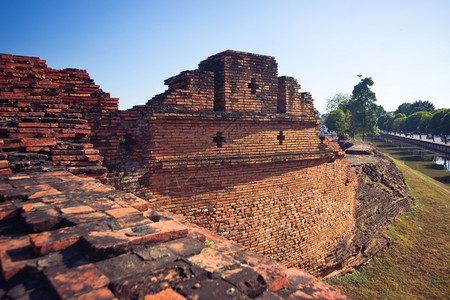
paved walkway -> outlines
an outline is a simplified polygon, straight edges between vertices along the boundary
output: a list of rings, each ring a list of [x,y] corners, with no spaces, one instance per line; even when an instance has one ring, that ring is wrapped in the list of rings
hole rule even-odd
[[[422,135],[422,136],[421,140],[420,137],[418,134],[413,134],[412,136],[408,135],[406,136],[403,134],[395,134],[388,132],[382,132],[382,133],[390,135],[399,136],[406,138],[411,138],[411,139],[427,141],[428,142],[445,145],[445,144],[442,140],[441,142],[441,137],[435,137],[435,138],[434,142],[432,138],[428,139],[426,134]],[[450,146],[450,142],[449,142],[446,144]]]

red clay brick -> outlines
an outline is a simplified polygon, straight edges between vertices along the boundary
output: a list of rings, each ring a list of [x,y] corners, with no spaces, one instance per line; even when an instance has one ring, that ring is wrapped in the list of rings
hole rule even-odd
[[[164,290],[163,290],[158,293],[151,295],[146,295],[144,299],[147,300],[185,300],[187,299],[183,296],[174,291],[173,289],[169,288]]]
[[[209,272],[222,271],[229,267],[236,266],[240,266],[239,262],[230,257],[210,248],[204,248],[200,254],[190,257],[189,261],[201,267]]]
[[[133,227],[120,230],[131,242],[133,244],[137,245],[146,244],[152,242],[163,242],[181,238],[188,236],[188,229],[184,226],[174,221],[159,221],[161,222],[152,223],[141,226],[145,232],[141,235],[133,232]],[[145,234],[146,227],[152,233]]]
[[[64,214],[75,214],[92,212],[96,211],[89,206],[75,206],[73,207],[61,208],[61,212]]]
[[[92,264],[86,264],[72,269],[60,272],[49,269],[45,270],[44,273],[54,289],[60,298],[64,299],[81,296],[93,291],[106,287],[110,280],[105,276]],[[104,294],[105,291],[101,291],[100,295]]]
[[[0,160],[0,169],[8,168],[9,164],[7,160]]]
[[[18,273],[24,271],[29,259],[32,259],[32,255],[30,255],[31,250],[30,246],[30,242],[27,236],[23,236],[19,238],[0,240],[0,263],[2,271],[3,279],[8,280],[15,276]]]
[[[89,300],[93,299],[98,300],[110,300],[117,299],[114,295],[109,289],[105,287],[105,288],[98,289],[88,293],[76,296],[68,299],[75,300]]]
[[[29,235],[30,241],[34,251],[40,255],[44,255],[48,253],[65,249],[70,246],[74,244],[79,240],[81,236],[81,232],[75,227],[68,227],[52,231],[48,231]]]
[[[106,213],[114,217],[115,218],[121,218],[134,215],[140,214],[140,212],[134,208],[130,207],[120,207],[122,208],[110,209],[112,210],[107,210]]]
[[[19,209],[14,205],[10,202],[6,202],[4,203],[0,203],[0,220],[6,219],[14,217],[19,214]]]

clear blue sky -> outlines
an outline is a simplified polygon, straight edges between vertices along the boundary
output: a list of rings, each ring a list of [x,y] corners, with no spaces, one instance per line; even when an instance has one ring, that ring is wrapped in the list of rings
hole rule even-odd
[[[450,0],[385,0],[369,1],[325,0],[271,1],[259,0],[197,1],[178,0],[145,1],[125,0],[0,0],[0,53],[36,56],[46,60],[49,67],[60,69],[68,67],[86,69],[103,90],[120,99],[120,108],[125,109],[137,104],[143,104],[149,99],[165,90],[164,80],[185,70],[196,69],[199,62],[209,56],[228,49],[251,52],[273,56],[278,60],[279,74],[298,78],[303,90],[311,92],[318,110],[324,112],[326,99],[340,92],[350,93],[359,80],[357,74],[372,77],[379,104],[389,111],[395,110],[400,103],[418,100],[429,100],[437,107],[450,107]]]

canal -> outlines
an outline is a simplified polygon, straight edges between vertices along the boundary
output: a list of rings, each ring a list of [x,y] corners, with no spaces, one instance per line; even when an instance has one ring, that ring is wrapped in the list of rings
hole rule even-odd
[[[445,184],[448,187],[450,187],[450,157],[445,157],[444,155],[435,153],[425,149],[385,137],[373,137],[366,139],[375,145],[382,152],[398,160],[403,162],[410,167]]]

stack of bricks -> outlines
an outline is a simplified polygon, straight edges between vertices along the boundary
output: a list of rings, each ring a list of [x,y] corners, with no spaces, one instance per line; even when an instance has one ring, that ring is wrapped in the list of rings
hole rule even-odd
[[[213,234],[130,194],[115,190],[92,179],[81,178],[64,171],[51,171],[46,173],[22,173],[0,176],[0,264],[1,268],[0,295],[2,299],[212,299],[306,299],[351,299],[339,291],[306,273],[294,268],[287,268],[281,263],[252,252],[240,245]]]
[[[93,109],[96,110],[100,108],[104,110],[118,110],[118,98],[111,98],[109,93],[106,93],[99,88],[90,77],[86,70],[82,70],[69,68],[62,70],[57,70],[49,68],[45,68],[45,78],[57,85],[58,94],[63,103],[69,104],[72,107],[76,107],[81,110],[88,111]]]
[[[88,144],[90,129],[86,120],[82,119],[82,115],[79,110],[72,109],[59,98],[58,85],[45,78],[47,68],[45,61],[35,58],[16,56],[0,54],[0,80],[1,84],[0,93],[0,148],[2,152],[13,152],[28,153],[28,156],[22,155],[23,159],[9,164],[15,170],[25,167],[35,169],[33,165],[40,165],[45,164],[45,160],[51,161],[53,165],[68,166],[68,170],[78,174],[84,173],[92,176],[106,179],[106,168],[101,166],[103,158],[99,154],[98,150],[93,149],[93,144]],[[19,156],[9,154],[9,158]],[[34,156],[30,153],[40,154]],[[27,160],[31,162],[23,162]]]
[[[82,70],[70,68],[62,70],[57,70],[46,67],[45,74],[47,79],[57,86],[58,97],[65,103],[82,114],[83,119],[87,120],[91,129],[90,136],[90,142],[95,144],[96,148],[101,149],[101,153],[108,153],[108,157],[105,157],[106,160],[119,156],[118,150],[120,145],[120,140],[125,137],[125,133],[119,129],[120,123],[118,111],[118,98],[112,98],[109,93],[105,92],[99,88],[90,77],[86,70]]]

